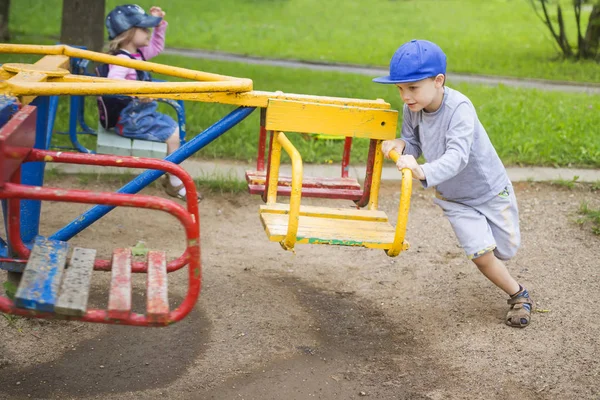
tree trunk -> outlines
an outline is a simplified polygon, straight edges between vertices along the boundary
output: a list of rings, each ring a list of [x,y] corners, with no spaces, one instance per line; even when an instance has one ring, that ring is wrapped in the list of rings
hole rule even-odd
[[[600,38],[600,2],[594,5],[590,15],[585,37],[585,54],[582,54],[583,58],[591,59],[595,58],[600,54],[598,54]]]
[[[0,40],[6,42],[10,40],[9,25],[9,18],[10,0],[0,0]]]
[[[64,44],[83,46],[90,50],[97,51],[102,51],[104,39],[105,0],[63,0],[63,6],[60,42]]]

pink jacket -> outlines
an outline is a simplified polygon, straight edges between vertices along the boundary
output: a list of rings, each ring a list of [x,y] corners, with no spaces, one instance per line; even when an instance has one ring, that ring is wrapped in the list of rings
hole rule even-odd
[[[156,56],[162,52],[164,48],[166,28],[168,24],[166,21],[162,21],[153,31],[149,45],[139,49],[143,54],[146,60],[148,60]],[[116,65],[109,65],[109,72],[107,78],[114,79],[120,79],[137,80],[137,76],[135,69]],[[137,53],[132,54],[132,56],[138,60],[142,60],[141,54]],[[126,54],[120,54],[116,56],[121,58],[130,59]]]

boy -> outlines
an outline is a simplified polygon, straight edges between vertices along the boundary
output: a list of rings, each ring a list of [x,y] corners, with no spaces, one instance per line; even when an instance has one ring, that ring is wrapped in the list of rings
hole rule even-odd
[[[399,169],[410,168],[414,178],[419,179],[424,187],[436,186],[436,197],[433,201],[442,208],[467,256],[489,280],[510,296],[506,325],[523,328],[529,325],[533,303],[528,292],[510,274],[501,260],[508,260],[514,256],[520,244],[520,236],[517,204],[511,183],[504,167],[478,118],[474,107],[468,98],[457,91],[444,86],[446,69],[446,56],[436,44],[423,40],[412,40],[399,48],[392,57],[389,75],[373,79],[376,83],[395,84],[398,88],[404,104],[401,138],[383,142],[382,149],[387,158],[393,148],[401,155],[396,165]],[[427,162],[419,166],[416,160],[422,153]]]

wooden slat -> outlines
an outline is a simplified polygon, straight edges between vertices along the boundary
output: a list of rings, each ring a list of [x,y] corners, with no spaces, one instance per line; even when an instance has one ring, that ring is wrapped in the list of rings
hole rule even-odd
[[[297,244],[327,244],[387,249],[391,247],[394,239],[395,229],[387,222],[346,220],[300,216],[297,237]],[[288,216],[284,214],[262,213],[261,220],[268,236],[271,241],[281,241],[287,233]]]
[[[109,297],[108,312],[109,318],[119,319],[128,317],[131,312],[131,259],[132,257],[131,250],[127,248],[114,249],[112,260],[112,270],[111,285]]]
[[[148,251],[147,294],[147,316],[150,321],[155,322],[164,322],[168,317],[169,313],[168,294],[167,265],[165,252],[155,251]]]
[[[343,106],[294,101],[278,100],[269,100],[266,115],[266,129],[275,131],[307,133],[315,133],[353,137],[387,140],[395,139],[398,115],[397,111]]]
[[[302,182],[302,189],[312,187],[330,189],[352,189],[359,190],[362,188],[356,178],[326,177],[318,177],[304,176]],[[248,183],[253,184],[265,185],[266,179],[266,172],[262,171],[250,171],[246,171],[246,179]],[[291,186],[291,176],[279,175],[279,186]]]
[[[68,243],[37,236],[28,261],[15,296],[15,303],[17,307],[35,310],[43,312],[53,312],[64,267],[66,262],[68,250]]]
[[[388,218],[384,211],[376,210],[362,210],[346,208],[333,208],[313,206],[300,206],[300,216],[306,216],[327,219],[338,219],[360,221],[388,222]],[[265,205],[260,205],[260,211],[261,215],[266,213],[277,214],[289,214],[289,204],[275,203],[277,204]]]
[[[89,295],[90,285],[96,253],[96,249],[75,248],[70,260],[62,283],[59,297],[55,307],[55,312],[66,315],[73,316],[83,316],[86,312]]]

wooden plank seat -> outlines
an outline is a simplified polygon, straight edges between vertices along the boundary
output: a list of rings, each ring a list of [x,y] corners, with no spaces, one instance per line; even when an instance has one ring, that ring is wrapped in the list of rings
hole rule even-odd
[[[363,191],[357,179],[345,177],[316,177],[304,176],[302,183],[302,195],[305,197],[330,198],[353,200],[358,200],[362,197]],[[260,171],[246,170],[246,179],[248,183],[248,189],[251,194],[264,194],[266,177],[266,171]],[[279,175],[277,195],[288,196],[291,192],[291,176],[287,176]]]
[[[390,249],[394,240],[395,229],[389,222],[385,212],[377,210],[360,210],[340,208],[333,208],[306,206],[300,206],[299,224],[295,243],[306,244],[325,244],[349,246],[359,246],[371,248]],[[260,219],[270,241],[280,242],[287,234],[289,219],[289,205],[280,203],[260,205]]]
[[[96,152],[99,154],[108,154],[128,156],[146,157],[155,158],[165,158],[167,154],[167,148],[166,143],[135,139],[131,139],[118,135],[114,129],[106,130],[99,122],[97,133],[97,147]]]
[[[94,249],[75,248],[68,262],[68,243],[37,236],[15,296],[15,305],[19,308],[42,312],[54,313],[66,316],[81,317],[87,313],[90,287],[96,253]],[[129,247],[114,250],[112,261],[111,283],[107,310],[109,318],[118,320],[128,318],[131,313],[131,265],[132,255]],[[146,313],[151,322],[163,322],[168,319],[169,313],[166,254],[160,251],[148,251],[147,294]]]

